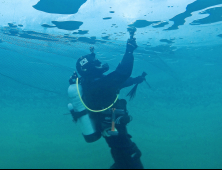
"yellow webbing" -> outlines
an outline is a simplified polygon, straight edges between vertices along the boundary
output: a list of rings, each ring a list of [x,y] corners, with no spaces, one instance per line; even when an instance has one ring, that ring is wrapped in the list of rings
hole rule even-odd
[[[117,93],[117,96],[114,102],[108,107],[104,109],[100,110],[93,110],[87,107],[83,101],[79,92],[78,83],[78,77],[76,80],[76,84],[79,97],[82,103],[85,107],[86,109],[92,112],[101,112],[106,110],[110,108],[115,104],[117,100],[119,95]]]

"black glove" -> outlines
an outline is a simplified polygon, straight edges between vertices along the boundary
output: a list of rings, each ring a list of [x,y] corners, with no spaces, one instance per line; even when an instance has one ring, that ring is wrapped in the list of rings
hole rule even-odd
[[[145,77],[141,76],[139,76],[135,78],[136,80],[137,85],[138,84],[142,83],[145,79]]]
[[[77,73],[74,71],[73,75],[70,77],[69,81],[70,85],[77,83],[76,82],[76,80],[78,77]]]
[[[136,82],[139,84],[143,82],[144,81],[146,81],[145,76],[148,74],[144,72],[143,72],[141,76],[136,77]]]
[[[126,52],[131,52],[131,53],[138,47],[136,43],[136,38],[131,38],[133,39],[128,39],[126,48]]]
[[[94,47],[90,47],[90,52],[93,53],[94,53],[94,49],[95,51]]]

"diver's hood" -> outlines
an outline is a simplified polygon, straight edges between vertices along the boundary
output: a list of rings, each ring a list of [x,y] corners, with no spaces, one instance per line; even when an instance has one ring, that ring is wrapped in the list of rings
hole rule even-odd
[[[83,56],[77,60],[76,67],[77,70],[79,74],[83,77],[96,77],[100,76],[104,73],[109,70],[109,65],[107,63],[102,65],[100,61],[99,60],[95,58],[95,53],[93,53]]]

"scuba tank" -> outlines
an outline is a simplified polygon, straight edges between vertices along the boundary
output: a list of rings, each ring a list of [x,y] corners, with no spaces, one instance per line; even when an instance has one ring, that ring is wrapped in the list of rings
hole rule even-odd
[[[75,116],[76,115],[78,115],[77,123],[80,127],[85,140],[87,143],[91,143],[97,141],[99,138],[100,140],[101,135],[100,131],[97,131],[95,123],[95,121],[91,118],[90,113],[91,112],[88,112],[82,103],[79,97],[79,92],[82,97],[82,88],[80,84],[78,84],[79,91],[78,93],[77,87],[73,80],[74,79],[78,77],[76,73],[74,72],[73,76],[69,79],[73,79],[71,80],[70,81],[70,85],[71,84],[68,89],[68,95],[71,101],[72,102],[68,104],[68,108],[71,114]]]

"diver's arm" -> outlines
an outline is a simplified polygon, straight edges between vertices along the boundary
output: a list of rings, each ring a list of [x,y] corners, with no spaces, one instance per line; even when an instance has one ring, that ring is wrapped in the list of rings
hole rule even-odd
[[[122,59],[121,63],[117,66],[116,70],[94,82],[92,88],[96,88],[101,90],[104,89],[119,89],[119,88],[131,75],[133,69],[134,59],[133,52],[137,47],[136,43],[135,38],[132,38],[127,41],[126,51]]]
[[[121,62],[117,67],[115,71],[122,76],[124,76],[128,78],[129,78],[131,74],[133,69],[134,59],[133,52],[137,47],[136,43],[136,39],[134,38],[132,38],[128,40],[127,43],[126,47],[126,51],[123,57]]]
[[[86,109],[80,112],[76,112],[73,110],[70,111],[71,114],[73,118],[73,122],[77,122],[78,119],[87,114],[87,110]]]
[[[133,78],[131,77],[126,80],[121,86],[120,89],[131,86],[135,84],[139,84],[143,82],[145,78],[141,76],[140,76]]]

